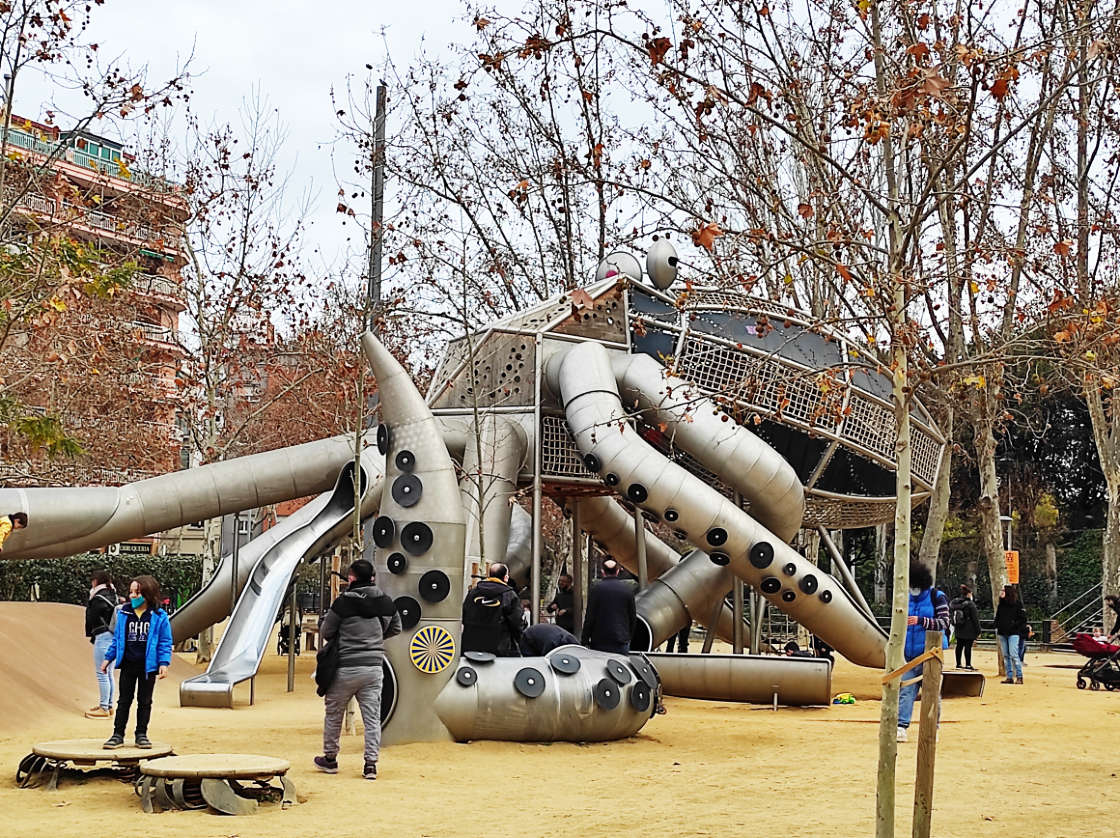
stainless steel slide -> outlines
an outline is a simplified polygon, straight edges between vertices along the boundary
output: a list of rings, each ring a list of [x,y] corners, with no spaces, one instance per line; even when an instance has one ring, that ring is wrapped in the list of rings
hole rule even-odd
[[[354,471],[353,463],[347,463],[340,472],[333,492],[322,495],[305,506],[309,511],[263,552],[238,600],[229,624],[205,673],[182,682],[180,686],[180,703],[184,706],[233,706],[233,686],[255,675],[273,633],[276,619],[291,580],[302,561],[326,549],[352,526],[355,494],[353,479]],[[360,485],[362,497],[369,493],[371,480],[364,468]]]
[[[545,365],[549,389],[562,398],[567,422],[586,463],[633,503],[674,524],[696,548],[707,551],[712,562],[727,568],[761,592],[773,605],[786,612],[855,663],[873,667],[884,666],[885,634],[857,608],[841,585],[800,556],[781,537],[768,530],[700,478],[670,460],[629,429],[608,350],[600,344],[584,343],[550,357]],[[688,443],[690,454],[704,449],[702,433]],[[718,445],[727,435],[724,430],[719,437],[707,439],[707,447]],[[710,403],[696,408],[697,415],[714,410]],[[735,477],[749,484],[750,474]]]

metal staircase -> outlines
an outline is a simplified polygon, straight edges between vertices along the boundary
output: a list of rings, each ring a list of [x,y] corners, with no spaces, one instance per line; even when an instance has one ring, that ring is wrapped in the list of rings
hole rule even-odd
[[[1101,625],[1103,620],[1102,595],[1102,584],[1098,583],[1080,594],[1049,617],[1051,642],[1055,645],[1062,645],[1071,643],[1074,636],[1079,633],[1091,633],[1092,627]]]

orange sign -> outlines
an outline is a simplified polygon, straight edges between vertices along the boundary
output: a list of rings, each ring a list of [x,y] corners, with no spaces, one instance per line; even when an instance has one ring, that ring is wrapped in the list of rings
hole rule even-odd
[[[1015,550],[1008,550],[1004,552],[1005,563],[1009,584],[1018,584],[1020,580],[1019,567],[1019,551]]]

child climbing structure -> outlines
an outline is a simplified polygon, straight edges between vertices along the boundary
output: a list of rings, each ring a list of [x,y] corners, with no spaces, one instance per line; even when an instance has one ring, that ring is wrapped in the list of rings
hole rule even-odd
[[[636,520],[645,541],[649,584],[637,595],[641,629],[631,651],[649,651],[693,620],[730,636],[735,622],[723,599],[737,577],[851,661],[869,667],[883,666],[885,637],[854,589],[801,556],[789,543],[800,527],[857,528],[891,520],[894,503],[894,428],[888,378],[864,364],[865,355],[847,337],[783,306],[736,291],[694,288],[681,295],[666,292],[676,278],[676,257],[662,240],[646,256],[647,285],[640,264],[628,253],[608,256],[593,284],[497,322],[450,343],[425,398],[396,359],[369,333],[361,346],[379,387],[382,422],[368,435],[357,475],[353,468],[353,438],[337,437],[179,472],[119,487],[0,490],[0,507],[27,510],[35,526],[11,534],[3,558],[62,557],[197,520],[314,494],[322,496],[242,550],[235,580],[228,561],[171,619],[177,642],[230,615],[230,586],[240,591],[229,630],[206,674],[182,684],[182,704],[230,705],[234,683],[252,677],[264,653],[278,606],[296,569],[345,537],[355,501],[372,525],[377,584],[394,598],[406,630],[388,642],[383,710],[386,742],[457,738],[584,740],[632,735],[650,717],[657,678],[647,659],[564,647],[565,659],[459,660],[459,609],[471,571],[485,561],[505,560],[515,578],[538,591],[541,505],[550,500],[567,506],[602,548],[636,571]],[[944,440],[922,405],[913,403],[913,502],[922,503],[933,486]],[[695,549],[682,558],[646,525],[656,521]],[[674,678],[709,677],[702,662],[677,664]],[[532,489],[535,520],[510,500],[519,489]]]

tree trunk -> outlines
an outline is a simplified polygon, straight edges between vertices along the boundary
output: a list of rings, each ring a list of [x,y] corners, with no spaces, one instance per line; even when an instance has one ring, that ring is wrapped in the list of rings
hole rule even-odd
[[[1102,544],[1102,608],[1107,622],[1108,608],[1103,602],[1103,596],[1120,594],[1120,410],[1117,405],[1117,398],[1113,396],[1111,416],[1106,408],[1099,384],[1095,379],[1087,379],[1084,391],[1101,468],[1106,484],[1107,512]]]
[[[875,605],[880,606],[886,605],[887,599],[887,577],[889,570],[889,540],[888,536],[889,524],[882,524],[876,527],[876,552],[874,586],[873,596]]]
[[[939,466],[938,474],[929,502],[926,523],[918,555],[919,561],[931,570],[935,581],[937,577],[939,554],[945,527],[949,514],[949,505],[951,493],[950,476],[952,461],[952,445],[954,418],[953,408],[949,407],[943,429],[949,442],[944,446]]]
[[[996,444],[991,424],[983,418],[978,418],[974,431],[974,440],[980,484],[980,499],[982,548],[989,567],[993,607],[999,600],[999,593],[1007,582],[1006,566],[1004,560],[1004,549],[1000,518],[999,481],[995,462]],[[984,415],[990,411],[984,410]]]
[[[1058,582],[1057,569],[1056,546],[1053,541],[1048,541],[1045,545],[1045,569],[1048,586],[1048,608],[1053,609],[1057,606],[1058,594]]]

